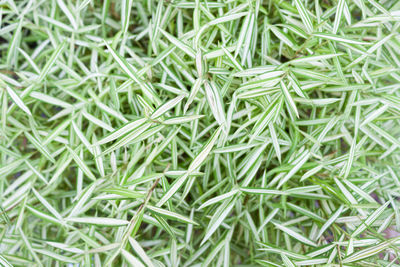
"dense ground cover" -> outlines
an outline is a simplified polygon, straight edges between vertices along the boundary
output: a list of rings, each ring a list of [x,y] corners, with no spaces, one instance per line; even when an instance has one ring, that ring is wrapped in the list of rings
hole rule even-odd
[[[289,1],[285,0],[176,1],[136,0],[111,1],[71,0],[0,0],[0,207],[0,263],[4,266],[299,266],[398,266],[400,221],[400,92],[400,2],[392,0]]]

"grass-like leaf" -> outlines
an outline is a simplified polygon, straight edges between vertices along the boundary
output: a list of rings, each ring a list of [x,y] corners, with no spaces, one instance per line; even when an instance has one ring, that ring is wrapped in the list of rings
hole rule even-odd
[[[399,2],[394,0],[376,1],[233,0],[225,1],[144,0],[102,1],[80,0],[0,0],[0,266],[278,266],[393,266],[398,265],[400,224],[399,200],[400,172],[400,87]]]

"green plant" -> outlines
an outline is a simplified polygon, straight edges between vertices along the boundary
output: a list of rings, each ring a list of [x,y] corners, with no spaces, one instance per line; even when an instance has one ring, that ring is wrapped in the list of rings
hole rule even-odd
[[[5,266],[178,266],[333,266],[398,266],[400,219],[399,209],[400,161],[400,34],[400,2],[392,0],[317,1],[287,0],[168,1],[143,0],[101,1],[79,0],[0,0],[0,190],[1,194],[0,263]]]

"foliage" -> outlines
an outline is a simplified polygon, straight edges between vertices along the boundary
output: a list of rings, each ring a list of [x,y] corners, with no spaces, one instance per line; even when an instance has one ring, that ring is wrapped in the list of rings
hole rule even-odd
[[[309,1],[297,0],[219,0],[212,1],[150,0],[95,1],[86,0],[0,0],[0,199],[1,211],[0,234],[0,265],[5,266],[208,266],[398,266],[400,225],[399,201],[400,193],[400,55],[400,2],[368,0]]]

